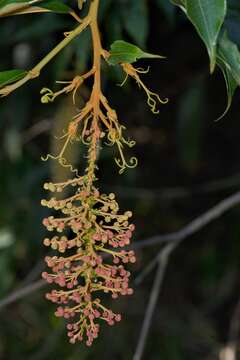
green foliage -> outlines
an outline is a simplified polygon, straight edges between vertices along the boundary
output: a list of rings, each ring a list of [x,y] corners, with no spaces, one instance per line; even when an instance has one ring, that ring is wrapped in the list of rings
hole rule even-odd
[[[2,8],[10,4],[17,3],[26,3],[26,0],[0,0],[0,8]]]
[[[65,14],[69,13],[73,10],[61,0],[46,0],[33,3],[32,7],[31,1],[21,0],[0,0],[0,9],[3,9],[0,11],[0,15],[5,15],[5,10],[10,12],[14,9],[19,10],[17,11],[25,10],[29,10],[28,12],[30,13],[37,9],[37,7],[40,8],[47,9],[47,10],[61,14]],[[28,5],[29,2],[29,7]]]
[[[164,232],[175,231],[223,197],[231,190],[239,187],[239,153],[238,148],[240,128],[239,123],[239,101],[231,109],[231,118],[218,124],[212,122],[222,110],[224,95],[220,73],[204,83],[204,90],[195,78],[206,72],[206,64],[197,39],[189,34],[195,29],[187,25],[187,17],[176,7],[166,0],[146,1],[147,7],[143,21],[149,25],[148,13],[151,13],[153,31],[144,37],[144,47],[141,43],[141,26],[137,25],[135,38],[126,25],[125,16],[130,10],[130,0],[101,0],[102,8],[101,20],[102,38],[108,49],[114,40],[123,38],[143,48],[148,44],[149,51],[160,53],[164,50],[169,60],[153,67],[153,76],[147,75],[146,80],[168,95],[171,101],[160,120],[153,119],[142,105],[142,94],[129,87],[125,87],[125,93],[119,96],[119,88],[110,82],[105,91],[110,92],[114,103],[121,103],[123,122],[130,116],[130,129],[132,134],[137,134],[137,150],[141,165],[130,174],[122,175],[121,184],[109,166],[110,156],[106,150],[100,161],[107,173],[106,183],[122,195],[124,208],[135,207],[136,222],[140,224],[137,239]],[[40,163],[40,154],[47,148],[48,138],[45,133],[56,121],[52,106],[40,107],[38,93],[42,86],[54,86],[53,79],[67,80],[69,72],[76,73],[83,69],[90,60],[89,50],[90,36],[85,31],[74,43],[66,48],[42,74],[42,78],[25,87],[9,98],[1,99],[0,114],[1,141],[0,172],[0,243],[6,244],[6,234],[11,234],[11,241],[7,240],[9,247],[0,247],[1,298],[7,296],[11,291],[20,286],[44,252],[39,240],[44,236],[40,218],[50,215],[38,206],[38,199],[42,198],[40,187],[46,177],[57,177],[56,168]],[[233,313],[234,303],[238,297],[239,259],[239,212],[237,208],[205,231],[189,240],[175,255],[168,274],[169,281],[165,282],[164,294],[159,300],[146,357],[156,359],[189,358],[199,360],[210,357],[223,347],[222,338],[227,337],[230,318],[221,314]],[[91,359],[96,357],[130,359],[142,320],[152,280],[150,276],[141,287],[136,288],[134,301],[120,304],[128,312],[128,317],[114,332],[106,328],[106,338],[100,340],[94,350],[67,345],[61,326],[51,314],[41,290],[2,310],[0,332],[1,338],[0,357],[10,360],[32,358],[51,359]],[[29,68],[52,48],[70,26],[76,26],[65,16],[48,13],[39,15],[0,19],[1,69],[11,69],[14,65],[19,68],[18,46],[31,49],[22,67]],[[222,28],[227,30],[224,36],[219,35],[217,47],[217,65],[221,68],[226,79],[229,107],[238,82],[239,74],[240,16],[239,0],[228,0],[227,14]],[[142,252],[136,270],[136,274],[158,250],[149,248]],[[52,137],[63,135],[52,129]],[[168,21],[174,22],[174,32],[170,29]],[[214,336],[206,336],[208,328],[212,330]],[[84,87],[83,96],[88,96],[87,91]],[[218,327],[223,320],[226,327]],[[178,5],[184,5],[184,1],[178,1]],[[179,49],[178,44],[187,44]]]
[[[212,73],[215,67],[216,59],[216,55],[217,41],[226,13],[226,0],[197,0],[195,1],[189,0],[188,0],[174,2],[177,4],[180,4],[184,9],[189,19],[195,27],[198,33],[204,42],[207,48],[210,60],[210,70]]]
[[[117,40],[111,45],[110,52],[110,58],[109,56],[108,61],[111,65],[115,65],[121,63],[132,63],[140,59],[145,58],[163,58],[162,56],[153,54],[147,53],[141,50],[141,49],[134,45],[129,43],[122,40]]]
[[[71,11],[71,8],[62,2],[57,0],[47,0],[42,2],[41,3],[40,1],[39,6],[50,10],[57,13],[61,13],[66,14]]]
[[[240,86],[240,53],[237,46],[229,39],[226,33],[222,36],[219,45],[217,62],[223,73],[225,79],[227,90],[228,100],[226,109],[223,115],[228,111],[231,105],[233,96],[237,87]]]
[[[198,33],[204,42],[207,48],[210,60],[210,71],[213,72],[216,62],[222,71],[225,79],[227,91],[227,105],[226,109],[221,117],[225,116],[231,105],[233,96],[237,87],[239,86],[239,51],[236,44],[229,39],[226,34],[224,36],[220,36],[221,28],[227,28],[228,32],[238,41],[240,18],[240,10],[239,1],[231,0],[228,1],[224,0],[199,0],[195,1],[189,0],[173,0],[172,2],[176,5],[180,6],[195,27]],[[236,27],[238,27],[237,33],[236,31]]]
[[[26,71],[18,69],[13,69],[15,70],[11,70],[0,72],[0,88],[12,83],[13,83],[23,78],[27,73]]]

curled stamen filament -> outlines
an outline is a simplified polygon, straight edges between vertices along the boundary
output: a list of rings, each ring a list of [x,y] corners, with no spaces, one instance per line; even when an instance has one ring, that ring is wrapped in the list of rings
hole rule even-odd
[[[120,167],[119,174],[122,174],[125,170],[127,168],[134,168],[137,166],[138,162],[137,158],[135,157],[131,157],[128,164],[125,158],[122,150],[123,146],[121,142],[118,139],[116,142],[119,151],[120,157],[120,159],[115,159],[116,164]]]
[[[122,63],[121,65],[124,71],[127,75],[127,76],[122,85],[124,84],[127,79],[128,75],[135,79],[140,88],[143,88],[147,96],[147,102],[151,110],[154,114],[158,114],[160,110],[157,110],[157,103],[166,104],[168,101],[168,99],[161,99],[159,95],[149,90],[145,84],[143,83],[138,74],[139,73],[147,73],[149,69],[145,70],[141,68],[136,69],[130,64]]]

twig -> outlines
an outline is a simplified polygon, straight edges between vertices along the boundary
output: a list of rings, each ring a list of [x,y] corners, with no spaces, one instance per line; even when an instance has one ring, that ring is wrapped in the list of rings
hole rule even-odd
[[[240,199],[240,192],[235,194],[224,200],[193,221],[183,229],[175,233],[166,235],[164,241],[175,241],[166,245],[150,263],[145,270],[138,278],[138,283],[149,273],[158,261],[159,265],[147,308],[144,319],[139,339],[137,345],[133,360],[141,360],[142,358],[147,338],[150,329],[152,317],[157,303],[158,296],[160,292],[163,279],[168,263],[169,257],[176,247],[187,237],[199,230],[204,226],[205,226],[211,221],[215,219],[225,212],[226,210],[239,203]],[[239,330],[239,324],[234,322],[231,327],[232,337],[236,338],[236,334]],[[235,312],[237,313],[236,317],[239,318],[240,312],[240,301]],[[159,236],[154,239],[152,239],[151,244],[155,243],[156,241],[164,238]],[[147,241],[142,241],[141,244],[147,244]],[[232,343],[230,348],[234,349]],[[231,360],[235,360],[234,356]],[[235,353],[236,351],[236,345],[235,347]],[[223,359],[227,360],[227,358]]]
[[[21,299],[37,290],[41,289],[42,288],[46,285],[46,282],[43,280],[39,280],[35,282],[23,287],[23,288],[18,289],[0,301],[0,309],[1,309],[10,304],[20,299]]]
[[[51,124],[50,120],[44,119],[35,124],[30,128],[25,131],[24,132],[22,135],[22,140],[23,144],[25,144],[41,134],[50,130],[51,128]]]
[[[152,288],[152,290],[150,295],[148,304],[143,323],[139,339],[137,345],[133,360],[141,360],[143,355],[144,350],[147,338],[151,324],[152,318],[157,302],[163,280],[168,262],[169,256],[177,244],[173,243],[165,246],[158,256],[158,260],[159,264]]]
[[[210,209],[205,213],[201,215],[184,227],[181,230],[164,235],[160,235],[154,236],[145,240],[137,242],[133,245],[134,249],[138,249],[141,248],[160,244],[160,243],[183,240],[191,235],[195,233],[210,223],[214,220],[218,218],[224,213],[240,203],[240,192],[238,192],[228,197]]]
[[[197,195],[204,195],[213,194],[220,191],[234,188],[235,187],[239,187],[240,181],[240,174],[237,173],[233,175],[222,179],[210,181],[206,183],[200,184],[190,188],[180,186],[174,187],[166,187],[151,189],[139,187],[111,186],[112,185],[105,186],[112,189],[114,192],[118,193],[121,197],[126,198],[150,198],[166,200],[170,200],[183,199],[191,197]]]
[[[166,242],[174,242],[174,247],[178,246],[178,243],[201,229],[215,219],[219,217],[224,213],[240,203],[240,192],[237,192],[219,203],[205,213],[201,215],[179,231],[164,235],[155,236],[151,238],[137,242],[133,244],[132,248],[137,249],[143,248],[149,246],[157,245]],[[15,290],[8,296],[0,302],[0,309],[22,298],[40,288],[44,286],[45,282],[42,280],[40,280],[20,289]],[[157,263],[157,256],[154,261],[154,263]]]

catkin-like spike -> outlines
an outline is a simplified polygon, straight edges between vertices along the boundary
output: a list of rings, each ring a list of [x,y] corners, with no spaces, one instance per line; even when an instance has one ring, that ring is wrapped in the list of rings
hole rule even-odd
[[[101,194],[92,184],[89,190],[86,177],[76,178],[60,184],[44,183],[44,189],[52,191],[58,189],[59,192],[72,184],[76,185],[72,195],[64,199],[58,200],[54,197],[49,200],[42,200],[42,205],[61,211],[63,215],[58,217],[50,216],[42,221],[49,232],[55,232],[52,237],[43,239],[44,245],[58,251],[60,255],[48,256],[45,260],[51,271],[42,273],[43,278],[50,284],[55,284],[59,287],[46,295],[47,299],[57,304],[56,316],[65,318],[68,322],[67,326],[69,339],[71,343],[84,340],[89,347],[98,335],[101,321],[111,325],[121,320],[121,315],[113,312],[102,304],[100,299],[101,293],[109,293],[114,300],[121,295],[131,295],[133,290],[129,285],[129,278],[130,274],[125,268],[125,263],[134,263],[136,259],[133,251],[128,251],[124,249],[129,244],[135,227],[129,221],[132,215],[131,210],[121,214],[114,194]]]

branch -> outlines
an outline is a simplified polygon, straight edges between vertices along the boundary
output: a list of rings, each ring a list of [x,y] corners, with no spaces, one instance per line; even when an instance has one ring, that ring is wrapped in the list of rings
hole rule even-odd
[[[160,235],[154,236],[145,240],[137,242],[131,246],[135,249],[137,249],[150,246],[157,245],[161,243],[175,241],[181,241],[197,232],[232,208],[240,203],[240,192],[238,192],[228,197],[201,215],[184,227],[181,230],[164,235]]]
[[[141,360],[143,355],[144,350],[151,323],[153,315],[157,302],[166,270],[169,256],[175,247],[175,243],[165,245],[165,248],[159,253],[158,258],[159,265],[157,271],[152,288],[151,294],[150,295],[148,304],[143,323],[140,335],[134,356],[132,360]]]
[[[149,246],[157,245],[166,242],[170,242],[169,246],[171,245],[175,247],[183,240],[196,232],[200,230],[207,225],[212,221],[218,218],[223,214],[232,208],[240,203],[240,192],[237,192],[219,203],[205,213],[201,215],[179,231],[164,235],[155,236],[151,238],[137,242],[131,246],[135,249],[140,249]],[[24,297],[38,289],[44,286],[45,281],[40,280],[24,287],[14,291],[8,296],[0,302],[0,309]],[[152,261],[151,270],[154,264],[158,261],[159,253],[156,258]]]
[[[224,200],[193,221],[185,227],[179,231],[174,233],[155,237],[149,240],[141,241],[140,246],[149,246],[149,242],[152,245],[164,241],[172,241],[164,247],[137,278],[138,285],[142,280],[152,269],[157,262],[159,265],[150,296],[148,306],[145,315],[139,339],[137,345],[133,360],[141,360],[143,355],[144,350],[150,328],[153,315],[157,302],[167,265],[171,254],[178,245],[186,238],[201,229],[215,219],[219,217],[225,212],[234,206],[240,203],[240,191]],[[234,324],[231,332],[236,336],[236,332],[238,331],[238,327]],[[239,317],[240,304],[236,311]]]
[[[197,195],[206,195],[215,193],[221,191],[234,188],[235,187],[239,188],[240,180],[240,172],[235,174],[221,179],[215,180],[210,181],[206,183],[200,184],[196,186],[188,188],[180,186],[174,187],[164,187],[152,189],[139,187],[113,186],[104,184],[105,186],[111,189],[123,198],[149,198],[165,200],[175,200],[188,198]]]
[[[70,32],[68,34],[63,40],[44,57],[36,66],[29,71],[28,71],[27,75],[18,81],[10,85],[8,85],[0,89],[0,96],[6,96],[15,90],[29,81],[39,76],[41,71],[58,53],[62,50],[76,37],[90,24],[91,20],[91,10],[90,8],[89,14],[84,18],[83,22]]]
[[[43,280],[39,280],[37,281],[19,289],[18,289],[0,301],[0,309],[20,299],[21,299],[37,290],[44,287],[46,284],[47,283]]]

